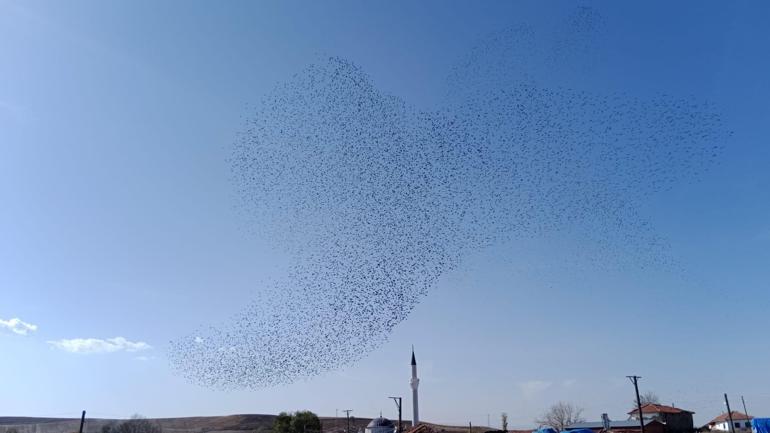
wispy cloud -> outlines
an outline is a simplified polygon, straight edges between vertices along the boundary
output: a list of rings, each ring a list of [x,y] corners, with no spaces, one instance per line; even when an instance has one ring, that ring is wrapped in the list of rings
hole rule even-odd
[[[130,341],[123,337],[117,337],[106,339],[86,338],[64,339],[53,341],[48,341],[49,344],[56,348],[67,352],[84,354],[101,353],[111,353],[123,351],[128,352],[137,352],[152,349],[150,345],[142,341],[134,342]]]
[[[13,318],[9,320],[0,319],[0,329],[9,331],[14,333],[18,335],[26,335],[37,330],[37,325],[32,324],[25,322],[18,318]]]
[[[552,382],[548,381],[538,380],[531,380],[519,384],[519,388],[525,396],[525,397],[530,398],[546,390],[552,386]]]

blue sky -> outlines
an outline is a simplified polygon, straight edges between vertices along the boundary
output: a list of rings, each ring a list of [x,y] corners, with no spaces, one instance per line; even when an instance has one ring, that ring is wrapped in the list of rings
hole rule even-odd
[[[435,422],[482,424],[507,410],[513,426],[528,426],[547,405],[562,399],[583,405],[590,420],[605,412],[623,419],[634,391],[624,375],[641,374],[642,390],[654,390],[664,401],[696,411],[696,421],[705,422],[722,410],[721,394],[745,395],[751,414],[770,415],[765,313],[770,299],[770,145],[770,113],[768,5],[762,2],[590,3],[607,21],[601,69],[576,85],[592,91],[614,90],[642,97],[662,93],[708,101],[720,110],[733,135],[718,163],[700,180],[678,184],[644,202],[641,210],[661,236],[668,240],[683,272],[596,262],[589,245],[562,233],[498,245],[467,258],[459,269],[447,275],[382,347],[353,367],[288,386],[246,391],[214,391],[189,384],[171,373],[164,355],[167,342],[201,325],[227,320],[256,292],[285,273],[287,260],[249,233],[239,215],[227,157],[251,104],[322,53],[342,56],[361,66],[381,89],[426,109],[440,103],[447,71],[485,35],[519,22],[540,26],[571,13],[574,6],[566,2],[465,3],[423,2],[355,3],[231,2],[224,6],[201,2],[0,2],[0,321],[0,415],[75,416],[84,408],[93,416],[170,416],[273,412],[306,408],[327,416],[344,407],[361,416],[395,415],[388,395],[408,395],[409,345],[415,344],[421,375],[421,416]],[[100,353],[72,353],[47,342],[90,338],[103,340]],[[37,327],[23,332],[14,317]]]

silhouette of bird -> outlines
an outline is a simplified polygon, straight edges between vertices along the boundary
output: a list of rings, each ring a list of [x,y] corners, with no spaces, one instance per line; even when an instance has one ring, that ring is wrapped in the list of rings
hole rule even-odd
[[[509,238],[576,229],[587,232],[609,256],[621,250],[645,265],[662,266],[671,261],[664,241],[638,212],[639,202],[679,181],[700,177],[721,153],[728,134],[718,113],[710,105],[663,95],[643,99],[620,93],[596,94],[573,88],[554,86],[542,77],[584,61],[603,20],[593,9],[581,8],[560,27],[544,33],[526,26],[514,26],[486,38],[449,72],[446,103],[434,111],[418,110],[405,101],[381,92],[359,66],[339,57],[323,58],[276,87],[261,102],[235,144],[230,163],[241,207],[255,228],[292,256],[292,265],[284,279],[261,291],[249,305],[223,326],[203,328],[171,343],[170,364],[191,381],[213,388],[253,388],[287,384],[350,365],[381,345],[444,274],[456,268],[468,254]]]

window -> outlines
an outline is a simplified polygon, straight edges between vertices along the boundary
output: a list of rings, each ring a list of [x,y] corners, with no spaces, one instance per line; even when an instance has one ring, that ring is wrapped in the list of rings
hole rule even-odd
[[[740,428],[740,423],[737,422],[735,423],[734,424],[736,428]]]

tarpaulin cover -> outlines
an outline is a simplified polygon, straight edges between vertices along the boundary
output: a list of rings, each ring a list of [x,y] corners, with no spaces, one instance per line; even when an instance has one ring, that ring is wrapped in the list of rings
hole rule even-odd
[[[578,429],[570,430],[562,433],[596,433],[592,430],[590,429],[580,428],[582,429]],[[770,432],[762,432],[765,433],[770,433]]]
[[[770,433],[770,418],[755,418],[751,420],[752,429],[753,433]]]
[[[532,433],[558,433],[558,431],[552,428],[548,427],[542,427]]]

